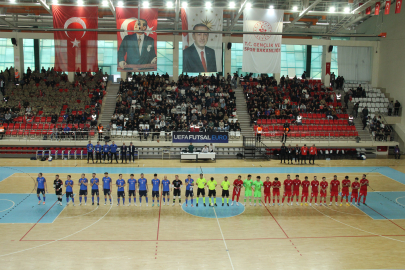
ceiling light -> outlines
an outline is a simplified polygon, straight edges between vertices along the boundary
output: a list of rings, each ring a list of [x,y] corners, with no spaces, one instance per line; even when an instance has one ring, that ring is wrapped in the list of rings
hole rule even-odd
[[[317,22],[316,25],[329,25],[329,23],[327,23]]]
[[[82,0],[78,0],[78,2],[77,2],[79,6],[82,6],[83,5],[83,1]]]
[[[150,7],[149,6],[149,2],[148,1],[144,1],[143,3],[143,7],[146,8]]]
[[[15,3],[15,0],[10,0],[10,3]]]
[[[58,1],[57,0],[53,0],[52,4],[53,2],[53,5],[57,5],[58,3]]]
[[[272,5],[271,4],[269,8],[271,9],[274,9],[274,6]]]
[[[293,10],[296,11],[298,10],[298,7],[297,6],[293,6]]]
[[[173,2],[170,1],[166,3],[167,8],[173,8]]]
[[[350,7],[345,7],[344,12],[346,13],[350,13]]]
[[[188,4],[187,2],[183,2],[182,5],[183,8],[185,8],[189,5]]]
[[[230,2],[229,5],[230,8],[235,8],[235,2]]]
[[[118,1],[117,5],[120,7],[124,6],[123,5],[123,2],[122,1]]]
[[[211,8],[211,2],[206,2],[206,8]]]
[[[103,0],[105,1],[102,2],[103,6],[108,6],[108,1]]]
[[[329,9],[330,12],[335,12],[335,7],[333,6],[332,5]]]
[[[251,8],[252,4],[250,2],[246,4],[246,8],[249,9]]]

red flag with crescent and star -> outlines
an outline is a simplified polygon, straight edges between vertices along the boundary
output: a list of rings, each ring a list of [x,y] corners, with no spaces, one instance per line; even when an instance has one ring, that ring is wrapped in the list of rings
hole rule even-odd
[[[376,2],[375,5],[375,15],[379,15],[380,8],[381,4],[380,2]]]
[[[402,4],[402,0],[396,0],[395,5],[396,3],[395,10],[395,14],[399,14],[401,10]]]
[[[389,15],[390,11],[391,4],[391,0],[387,0],[385,6],[384,14],[387,15]]]
[[[59,71],[78,72],[94,72],[98,71],[98,53],[97,49],[98,33],[97,31],[85,31],[88,29],[98,29],[98,6],[74,6],[52,5],[53,21],[53,27],[56,29],[67,29],[64,31],[54,31],[55,53],[55,69]],[[69,29],[79,29],[83,31],[69,31]]]

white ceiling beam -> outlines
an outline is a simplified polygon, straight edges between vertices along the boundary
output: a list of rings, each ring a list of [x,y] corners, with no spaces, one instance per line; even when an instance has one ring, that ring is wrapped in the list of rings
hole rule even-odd
[[[116,18],[116,14],[114,5],[111,0],[106,0],[108,1],[108,5],[114,17],[115,18]]]
[[[242,3],[240,8],[237,14],[233,19],[231,24],[228,29],[228,31],[232,31],[232,30],[239,19],[245,8],[248,1],[249,0],[244,0],[244,2]]]
[[[49,5],[47,5],[46,0],[38,0],[39,4],[46,10],[51,14],[52,14],[52,11]]]
[[[377,1],[375,0],[370,0],[368,1],[362,5],[351,11],[352,14],[357,14],[361,12],[366,9],[372,5]]]
[[[319,3],[323,0],[315,0],[312,4],[305,9],[296,17],[294,19],[289,26],[289,27],[293,27],[296,22],[308,13],[308,11],[309,11],[313,8]]]
[[[175,23],[174,21],[175,30],[178,30],[179,19],[180,5],[180,0],[176,0],[175,3]]]

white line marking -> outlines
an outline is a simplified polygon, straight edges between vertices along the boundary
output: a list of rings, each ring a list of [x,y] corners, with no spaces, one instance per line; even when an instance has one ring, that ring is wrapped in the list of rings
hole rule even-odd
[[[64,219],[76,217],[83,216],[91,213],[95,211],[100,207],[98,205],[97,208],[87,213],[80,215],[73,216],[67,217],[63,217],[59,219]],[[66,208],[65,206],[64,210]]]
[[[405,205],[398,202],[398,199],[403,198],[405,197],[405,196],[400,197],[396,198],[396,202],[401,205],[404,206],[405,206]]]
[[[8,210],[14,207],[15,203],[14,201],[6,199],[0,199],[1,200],[9,201],[13,203],[14,204],[10,207],[4,210],[0,211],[1,212],[7,211]]]
[[[388,237],[374,233],[367,231],[364,230],[350,225],[335,219],[325,214],[314,207],[312,206],[315,210],[327,217],[337,222],[347,226],[369,234],[378,236],[392,240],[400,242],[405,243],[405,241],[403,241],[396,239]]]
[[[354,214],[343,212],[336,210],[332,209],[329,207],[324,207],[327,209],[337,212],[346,214],[350,215],[365,216],[370,217],[369,215],[365,214]],[[362,210],[356,207],[355,208],[361,211]]]
[[[225,247],[230,261],[232,269],[234,270],[234,267],[232,261],[227,245],[224,237],[222,231],[219,221],[219,220],[216,213],[215,208],[214,206],[213,208],[216,218],[221,234],[221,236],[222,236]]]
[[[54,243],[67,238],[83,231],[87,229],[97,223],[101,220],[110,212],[112,208],[112,204],[111,204],[109,209],[106,214],[105,214],[100,218],[96,221],[88,226],[74,233],[56,240],[45,243],[37,246],[22,250],[6,254],[0,255],[0,257],[3,257],[11,255],[20,253],[26,251],[27,251],[44,246],[49,244]],[[113,197],[111,194],[112,199],[113,201]]]

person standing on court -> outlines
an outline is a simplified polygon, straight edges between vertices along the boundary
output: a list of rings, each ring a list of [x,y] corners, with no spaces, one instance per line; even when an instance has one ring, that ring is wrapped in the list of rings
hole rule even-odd
[[[291,160],[291,164],[293,164],[293,149],[290,144],[289,145],[286,149],[287,158],[288,164],[290,164],[290,160]]]
[[[105,160],[107,156],[107,162],[109,162],[109,157],[110,147],[107,142],[105,142],[105,146],[104,144],[102,151],[103,149],[103,161],[105,164]]]
[[[59,175],[56,175],[54,182],[55,195],[58,197],[58,204],[62,206],[62,192],[63,182],[60,178],[59,180]]]
[[[94,195],[98,196],[97,197],[97,205],[99,205],[99,180],[100,179],[96,178],[96,173],[93,173],[92,176],[92,180],[91,178],[90,183],[92,187],[91,193],[92,197],[92,205],[94,205]]]
[[[222,206],[224,206],[224,202],[225,196],[227,201],[227,206],[229,206],[229,188],[231,184],[228,180],[228,177],[226,176],[225,175],[224,180],[221,184],[222,192]]]
[[[113,141],[111,145],[110,144],[111,158],[111,164],[113,160],[113,156],[115,157],[116,163],[118,163],[117,154],[117,150],[118,146],[116,145],[114,141]]]
[[[135,162],[135,151],[136,149],[132,142],[131,141],[129,147],[128,145],[129,158],[129,162],[131,162],[131,158],[133,163]]]
[[[68,206],[69,202],[69,197],[70,199],[71,197],[73,206],[75,206],[74,200],[73,187],[74,183],[72,179],[71,180],[71,175],[67,175],[67,180],[65,181],[66,193],[66,203]]]
[[[186,188],[186,195],[185,193],[186,199],[186,208],[188,205],[188,197],[191,197],[191,207],[193,207],[193,195],[194,180],[192,179],[190,173],[185,180]]]
[[[131,197],[133,197],[134,201],[134,205],[137,206],[136,201],[136,185],[137,181],[134,177],[134,174],[131,174],[130,177],[127,182],[128,184],[128,190],[129,202],[128,206],[131,205]]]
[[[112,188],[112,179],[108,176],[108,172],[105,172],[103,179],[102,178],[103,183],[103,187],[105,199],[105,204],[103,205],[106,205],[107,201],[107,195],[109,196],[110,204],[111,206],[112,204],[111,192]]]
[[[162,184],[162,189],[163,205],[166,205],[166,199],[167,201],[167,205],[169,205],[170,195],[170,182],[167,178],[167,175],[164,175],[164,179],[162,181],[161,186]]]
[[[125,144],[124,142],[123,145],[121,147],[121,158],[122,164],[125,159],[125,163],[127,163],[127,146]]]
[[[304,160],[305,163],[306,165],[306,161],[308,152],[308,147],[307,149],[306,144],[304,144],[304,145],[301,149],[301,164],[302,164]]]
[[[286,150],[287,150],[285,145],[283,142],[280,150],[280,163],[282,163],[284,159],[284,164],[285,162],[286,154]]]
[[[91,158],[93,163],[94,163],[94,159],[93,154],[94,147],[91,143],[91,142],[90,140],[87,146],[87,163],[89,163],[89,160],[91,156]]]
[[[117,192],[117,206],[121,205],[120,204],[120,198],[122,197],[123,202],[123,206],[125,206],[125,187],[126,183],[124,179],[122,178],[122,174],[119,174],[119,178],[120,179],[116,180]]]
[[[178,196],[179,202],[180,207],[181,205],[181,193],[182,181],[180,180],[178,175],[175,175],[175,179],[172,183],[173,195],[173,205],[174,207],[175,203],[176,196]]]
[[[93,148],[95,148],[96,156],[96,162],[97,164],[99,160],[101,164],[101,158],[102,146],[101,146],[99,141],[98,141],[96,146]]]
[[[80,179],[79,180],[80,191],[79,192],[79,205],[83,204],[82,203],[82,196],[84,196],[85,204],[86,206],[87,202],[87,192],[88,180],[89,179],[85,178],[85,174],[82,174]]]
[[[213,178],[212,176],[210,181],[208,181],[207,185],[209,189],[208,195],[209,199],[210,206],[217,206],[216,201],[216,189],[217,183],[215,179],[214,181],[214,176]]]
[[[312,164],[314,164],[316,155],[317,155],[317,147],[316,149],[315,144],[314,144],[310,147],[309,152],[309,164],[311,164],[311,159],[313,162]]]
[[[196,183],[198,187],[197,191],[196,206],[197,208],[198,206],[198,204],[200,195],[202,195],[203,199],[204,206],[206,206],[205,199],[205,187],[207,183],[206,179],[204,178],[202,172],[200,175],[200,178],[197,179]]]
[[[145,178],[143,173],[141,173],[141,178],[138,179],[138,186],[139,196],[140,206],[142,206],[142,197],[145,196],[146,204],[147,207],[148,205],[148,188],[147,179]]]
[[[159,208],[159,193],[160,179],[157,178],[157,174],[155,172],[154,177],[151,182],[152,184],[152,207],[154,206],[155,198],[156,196],[157,201],[157,205]]]
[[[35,183],[35,187],[37,190],[37,196],[39,201],[38,202],[38,206],[41,202],[40,193],[42,193],[43,197],[43,203],[45,206],[45,201],[46,197],[45,196],[45,191],[47,194],[47,185],[46,180],[43,176],[42,173],[39,173]]]

